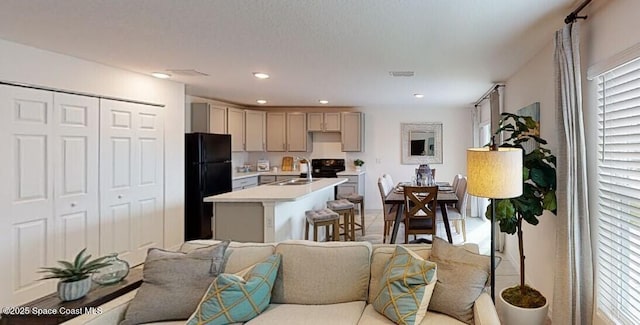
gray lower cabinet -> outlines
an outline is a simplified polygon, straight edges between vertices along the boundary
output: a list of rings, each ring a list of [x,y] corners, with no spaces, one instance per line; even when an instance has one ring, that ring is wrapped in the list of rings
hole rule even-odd
[[[348,181],[337,186],[337,195],[345,195],[353,193],[357,193],[364,196],[364,174],[359,175],[339,176],[337,177],[344,177],[348,178]]]
[[[261,185],[275,182],[276,180],[276,176],[274,175],[260,175],[259,178],[259,184]]]
[[[236,179],[232,181],[232,191],[235,191],[244,189],[257,186],[258,184],[258,176],[250,176],[252,177],[247,177],[239,179]]]
[[[259,178],[259,184],[261,185],[271,183],[278,181],[282,181],[299,178],[299,175],[260,175]]]

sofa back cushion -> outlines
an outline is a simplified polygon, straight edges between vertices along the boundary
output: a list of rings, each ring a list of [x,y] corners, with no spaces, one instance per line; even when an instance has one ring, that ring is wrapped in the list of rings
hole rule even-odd
[[[276,247],[276,252],[282,255],[281,263],[272,293],[272,303],[317,304],[316,305],[341,303],[355,301],[365,301],[367,297],[370,275],[370,258],[372,250],[371,244],[367,242],[329,242],[319,243],[308,241],[291,240],[279,243]]]
[[[396,249],[397,245],[389,244],[377,244],[373,246],[373,250],[371,258],[370,280],[369,284],[368,303],[373,303],[380,289],[381,281],[386,266]],[[402,246],[412,251],[425,260],[429,258],[431,250],[431,245],[410,244]]]
[[[275,253],[275,243],[251,243],[231,242],[226,251],[226,265],[224,271],[226,273],[235,273],[238,275],[242,276],[256,264],[262,262]],[[219,242],[215,240],[194,240],[192,241],[186,242],[181,246],[181,251],[187,253],[197,248],[209,246]]]

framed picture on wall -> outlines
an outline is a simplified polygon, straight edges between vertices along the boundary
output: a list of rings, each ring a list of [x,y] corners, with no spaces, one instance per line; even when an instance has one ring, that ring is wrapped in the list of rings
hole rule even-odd
[[[532,131],[533,135],[540,136],[540,102],[536,102],[520,109],[517,112],[518,115],[523,116],[527,116],[532,117],[536,124],[536,128]],[[534,139],[530,139],[526,142],[522,143],[525,153],[529,153],[538,147],[538,143],[533,140]]]

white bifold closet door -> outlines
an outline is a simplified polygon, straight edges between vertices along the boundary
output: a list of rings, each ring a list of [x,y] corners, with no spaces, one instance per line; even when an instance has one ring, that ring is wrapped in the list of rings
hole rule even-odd
[[[36,272],[43,266],[54,266],[57,260],[73,258],[79,250],[86,247],[91,254],[98,254],[99,216],[98,201],[98,99],[48,91],[3,85],[0,88],[0,108],[3,116],[0,123],[0,179],[6,184],[0,187],[0,234],[0,257],[3,262],[4,276],[0,278],[0,305],[5,306],[20,304],[55,291],[55,280],[39,281],[42,275]]]
[[[101,120],[100,135],[100,226],[100,251],[102,255],[112,252],[116,252],[133,266],[144,262],[148,247],[163,247],[164,218],[163,213],[163,129],[162,108],[113,100],[100,99]]]

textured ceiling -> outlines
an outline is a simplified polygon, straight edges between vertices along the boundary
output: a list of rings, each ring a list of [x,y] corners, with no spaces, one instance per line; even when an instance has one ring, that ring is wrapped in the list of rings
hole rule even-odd
[[[470,105],[496,82],[504,81],[552,40],[554,30],[563,25],[562,19],[577,5],[575,0],[265,0],[59,0],[1,0],[0,5],[0,38],[145,74],[168,69],[193,69],[210,75],[205,77],[174,76],[173,80],[187,84],[187,94],[218,99],[248,105],[255,105],[255,99],[264,98],[273,106],[316,106],[318,99],[328,99],[331,106],[405,106],[446,107]],[[415,71],[415,77],[390,77],[388,71]],[[258,81],[251,75],[255,71],[269,72],[272,78]],[[413,98],[414,93],[425,94],[423,99]]]

